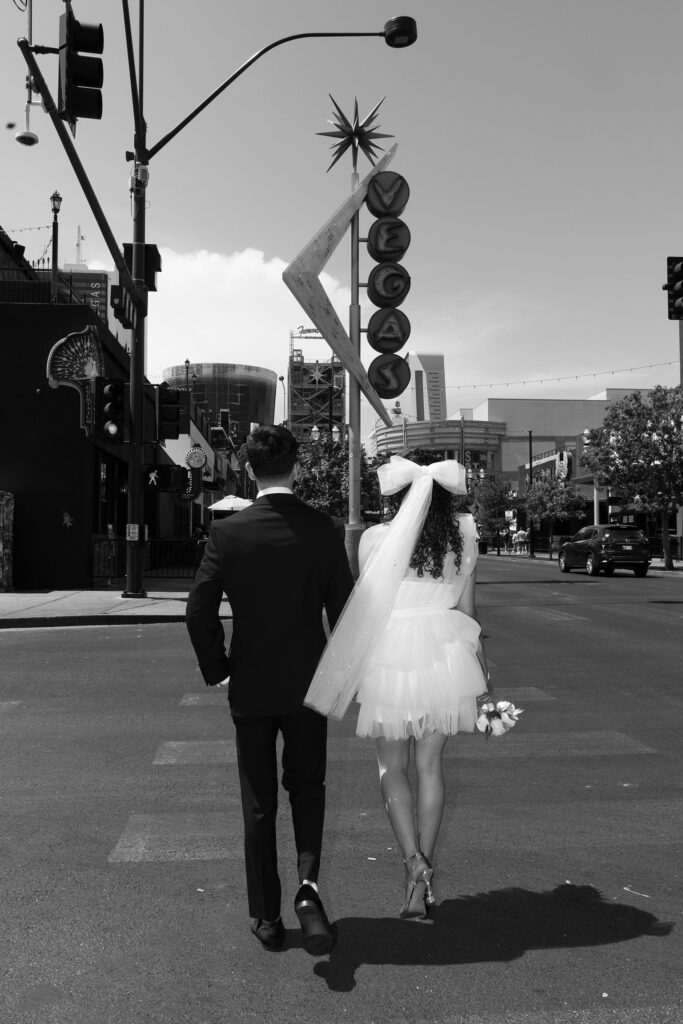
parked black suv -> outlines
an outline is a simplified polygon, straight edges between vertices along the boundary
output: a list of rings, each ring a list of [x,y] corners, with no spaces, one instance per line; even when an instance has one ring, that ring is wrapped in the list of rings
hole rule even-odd
[[[616,568],[632,569],[636,576],[645,577],[651,561],[650,549],[647,539],[641,530],[629,526],[617,525],[595,525],[582,528],[572,539],[561,544],[559,550],[558,563],[561,572],[568,572],[573,568],[583,568],[591,577],[602,571],[607,575],[612,575]]]

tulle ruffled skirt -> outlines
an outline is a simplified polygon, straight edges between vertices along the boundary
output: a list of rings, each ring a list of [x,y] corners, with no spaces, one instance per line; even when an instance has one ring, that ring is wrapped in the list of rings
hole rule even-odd
[[[460,731],[473,732],[476,719],[476,698],[487,690],[486,681],[476,654],[481,629],[476,621],[463,613],[451,609],[420,607],[395,610],[376,647],[356,696],[360,708],[356,731],[360,737],[384,737],[390,739],[420,738],[435,732],[452,735]]]

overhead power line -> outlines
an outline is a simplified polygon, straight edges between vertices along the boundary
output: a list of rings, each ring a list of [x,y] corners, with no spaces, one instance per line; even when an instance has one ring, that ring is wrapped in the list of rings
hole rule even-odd
[[[646,364],[639,366],[601,371],[596,371],[557,377],[550,375],[541,378],[488,383],[484,384],[454,385],[447,386],[447,390],[465,390],[488,389],[495,387],[524,386],[530,384],[556,383],[571,380],[577,380],[602,376],[630,373],[648,369],[678,365],[679,359],[667,362],[652,364]]]

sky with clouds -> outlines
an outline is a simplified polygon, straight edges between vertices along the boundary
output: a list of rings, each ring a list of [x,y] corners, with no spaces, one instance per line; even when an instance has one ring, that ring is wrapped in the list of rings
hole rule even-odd
[[[378,0],[347,0],[343,5],[313,0],[196,1],[145,5],[144,109],[152,146],[258,49],[295,32],[379,32],[388,18],[401,12],[417,18],[419,39],[409,50],[390,50],[380,37],[297,40],[274,49],[251,67],[150,162],[146,236],[162,250],[163,270],[149,306],[147,361],[149,379],[158,380],[164,367],[185,360],[253,363],[286,373],[290,332],[308,320],[282,282],[281,272],[348,194],[351,168],[347,157],[328,172],[331,140],[320,137],[333,113],[330,93],[349,116],[357,96],[361,117],[380,101],[379,126],[399,143],[392,167],[407,178],[412,194],[404,215],[413,239],[404,261],[413,282],[403,308],[412,323],[411,349],[445,354],[448,414],[493,396],[584,398],[606,387],[640,388],[680,382],[678,329],[666,314],[666,257],[681,252],[679,90],[681,4],[673,0],[429,0],[397,10]],[[41,141],[30,150],[14,142],[15,131],[24,126],[25,66],[15,40],[29,31],[22,0],[0,0],[0,98],[3,130],[0,224],[37,259],[50,242],[50,194],[57,188],[63,196],[60,224],[60,259],[74,263],[78,228],[85,237],[80,254],[93,268],[112,265],[106,247],[50,121],[40,107],[32,107],[29,122]],[[79,20],[103,23],[105,38],[104,119],[78,124],[76,146],[117,240],[132,239],[129,187],[132,114],[121,5],[103,0],[72,0]],[[342,242],[323,280],[343,321],[349,315],[350,249]],[[34,0],[33,42],[56,46],[61,0]],[[57,57],[38,57],[49,85],[56,93]],[[311,358],[330,356],[322,342],[303,346]],[[364,430],[372,427],[373,415],[364,401]],[[131,0],[132,21],[137,35],[139,4]],[[363,255],[362,282],[373,264]],[[374,308],[364,300],[363,324]],[[363,346],[365,366],[374,355]]]

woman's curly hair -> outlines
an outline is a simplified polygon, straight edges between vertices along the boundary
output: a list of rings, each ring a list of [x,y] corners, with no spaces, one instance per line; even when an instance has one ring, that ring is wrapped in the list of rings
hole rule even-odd
[[[434,481],[431,501],[423,529],[418,539],[410,561],[410,567],[416,570],[418,577],[422,578],[426,572],[435,579],[442,578],[445,557],[450,549],[454,553],[456,569],[460,570],[463,542],[456,516],[457,512],[468,510],[469,506],[468,501],[449,492]],[[393,518],[398,510],[408,490],[405,489],[394,495],[386,495],[384,499],[387,519]],[[420,465],[441,461],[437,453],[426,450],[417,450],[406,455],[410,460]]]

